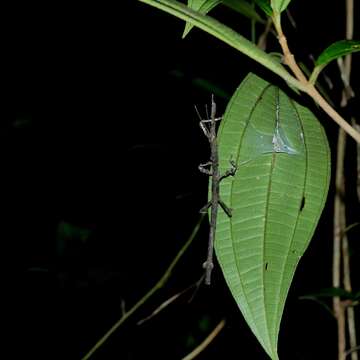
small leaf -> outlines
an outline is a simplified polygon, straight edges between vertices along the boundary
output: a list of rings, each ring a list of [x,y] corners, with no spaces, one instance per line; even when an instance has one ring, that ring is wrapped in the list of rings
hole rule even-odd
[[[360,51],[360,41],[350,40],[343,40],[336,42],[331,45],[322,52],[314,64],[316,65],[310,77],[309,82],[315,84],[320,73],[329,62],[338,58],[349,54],[355,52]]]
[[[331,61],[351,53],[360,51],[360,41],[352,40],[342,40],[336,42],[332,44],[321,53],[316,61],[316,66],[325,66]]]
[[[275,13],[280,13],[286,9],[291,0],[271,0],[271,6]]]
[[[215,248],[217,257],[227,283],[246,321],[264,349],[273,360],[278,360],[277,343],[283,309],[287,295],[295,270],[311,239],[325,203],[328,191],[330,171],[330,158],[329,147],[324,130],[313,114],[306,108],[298,104],[278,88],[253,74],[249,74],[235,92],[228,105],[218,132],[219,162],[221,174],[229,168],[229,159],[236,160],[237,168],[235,175],[224,179],[220,185],[220,195],[223,202],[232,209],[232,218],[228,217],[223,210],[219,209],[216,233]]]
[[[266,22],[256,11],[253,6],[246,1],[236,0],[222,0],[223,5],[224,5],[236,11],[246,17],[252,20],[265,24]]]
[[[198,11],[202,14],[206,14],[216,6],[221,3],[221,0],[188,0],[188,7],[192,9],[193,10]],[[190,22],[186,22],[184,31],[182,37],[183,38],[187,37],[186,36],[194,26]]]
[[[263,10],[266,15],[271,16],[272,16],[273,11],[271,7],[270,0],[254,0],[257,5]]]

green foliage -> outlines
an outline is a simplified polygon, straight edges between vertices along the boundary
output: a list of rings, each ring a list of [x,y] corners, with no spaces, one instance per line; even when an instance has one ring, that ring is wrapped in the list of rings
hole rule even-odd
[[[249,74],[234,94],[227,108],[218,134],[220,167],[223,173],[228,168],[230,158],[235,160],[238,168],[234,177],[228,177],[222,181],[220,191],[222,200],[233,209],[231,219],[221,210],[219,211],[215,246],[218,259],[228,285],[246,321],[265,350],[272,359],[277,359],[277,341],[280,323],[286,297],[297,265],[310,241],[325,203],[329,184],[330,168],[330,159],[328,143],[323,129],[312,113],[292,100],[282,91],[253,74]]]
[[[332,44],[328,47],[320,54],[315,63],[316,66],[313,71],[310,78],[310,83],[315,83],[319,74],[324,68],[328,64],[332,61],[340,57],[347,55],[351,53],[360,51],[360,41],[350,40],[342,40]]]
[[[325,66],[331,61],[351,53],[360,51],[360,41],[350,40],[343,40],[335,42],[328,47],[321,53],[316,61],[316,66]]]

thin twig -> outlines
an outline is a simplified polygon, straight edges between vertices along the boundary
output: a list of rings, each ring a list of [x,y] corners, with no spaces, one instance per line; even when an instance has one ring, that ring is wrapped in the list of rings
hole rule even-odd
[[[97,342],[81,360],[86,360],[90,358],[107,340],[119,327],[145,303],[150,298],[160,289],[165,285],[171,275],[172,271],[186,251],[196,236],[200,228],[200,226],[204,218],[204,215],[202,215],[192,232],[190,236],[186,242],[177,254],[163,275],[160,279],[142,298],[115,323]]]
[[[343,206],[344,184],[343,178],[344,170],[345,145],[346,135],[343,129],[339,129],[337,148],[337,154],[335,188],[334,217],[333,267],[333,288],[341,288],[341,245],[343,233],[342,220],[343,220],[342,211]],[[345,358],[346,341],[345,330],[345,317],[344,308],[339,297],[333,297],[333,309],[337,321],[338,333],[338,360],[344,360]]]
[[[259,37],[257,45],[259,48],[265,51],[267,46],[267,38],[269,33],[270,33],[272,26],[272,19],[269,17],[266,23],[265,28],[263,32]]]
[[[345,233],[346,225],[346,219],[345,204],[343,201],[342,212],[342,229],[344,230],[342,247],[343,263],[344,277],[343,281],[345,290],[352,292],[350,269],[350,263],[349,248],[347,234]],[[343,107],[347,105],[348,101],[354,94],[352,91],[350,82],[351,74],[351,68],[352,56],[350,54],[345,57],[344,64],[344,72],[345,78],[342,102]],[[356,348],[357,344],[357,340],[355,318],[355,311],[354,307],[349,307],[346,309],[350,348]],[[346,38],[350,40],[353,38],[354,22],[354,0],[346,0]],[[355,351],[351,353],[351,360],[358,360],[358,353]]]
[[[166,300],[161,304],[149,315],[142,319],[137,322],[137,325],[141,325],[146,322],[148,321],[157,315],[176,300],[190,290],[195,287],[196,289],[199,287],[203,280],[203,275],[196,283],[192,284],[183,290],[175,294]]]
[[[354,228],[360,225],[360,222],[356,222],[354,223],[353,223],[347,226],[346,227],[344,231],[344,233],[346,233],[353,229]]]
[[[183,294],[183,291],[180,292],[175,294],[166,300],[161,304],[149,315],[142,319],[137,322],[137,325],[141,325],[144,323],[148,321],[157,315],[163,310],[167,307],[177,299]]]
[[[341,218],[342,240],[342,248],[343,270],[343,282],[345,290],[351,293],[352,291],[350,271],[350,264],[349,247],[347,235],[345,231],[346,227],[345,202],[342,202],[341,210]],[[353,306],[347,306],[345,310],[346,311],[348,331],[349,334],[350,346],[352,348],[356,347],[356,337],[355,314],[355,310]],[[351,360],[358,360],[358,355],[356,351],[351,354]]]
[[[345,355],[347,356],[353,353],[354,352],[358,352],[360,350],[360,346],[355,346],[357,347],[352,348],[345,352],[347,353]]]
[[[295,20],[288,8],[286,10],[286,14],[290,23],[295,30],[297,27],[296,21]]]
[[[357,147],[356,149],[357,153],[356,157],[357,161],[357,192],[359,203],[360,201],[360,143],[356,143]],[[352,124],[354,128],[358,130],[360,133],[360,125],[355,123],[357,122],[355,120],[353,117],[352,122]]]
[[[355,96],[355,94],[350,84],[350,77],[349,70],[347,70],[346,65],[347,64],[351,64],[351,62],[347,62],[343,61],[343,58],[339,58],[338,57],[337,62],[340,72],[341,79],[343,83],[344,87],[342,93],[342,99],[340,103],[341,108],[342,107],[346,107],[349,99]]]
[[[256,42],[256,20],[252,18],[251,21],[251,42],[254,43]],[[251,7],[252,7],[254,11],[255,9],[255,1],[253,0],[251,3]]]
[[[181,359],[184,360],[191,360],[195,358],[197,356],[211,343],[224,327],[226,322],[225,319],[224,319],[219,322],[219,323],[207,337],[201,344],[196,347],[193,351],[183,358]]]

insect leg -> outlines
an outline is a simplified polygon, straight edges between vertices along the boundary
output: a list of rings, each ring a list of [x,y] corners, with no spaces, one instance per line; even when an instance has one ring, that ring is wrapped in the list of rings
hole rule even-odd
[[[224,174],[220,176],[219,181],[220,181],[229,176],[234,176],[236,172],[237,168],[237,166],[234,160],[230,159],[229,161],[231,166]]]
[[[233,216],[232,215],[232,209],[230,209],[220,198],[219,201],[218,201],[221,207],[227,215],[229,217]]]
[[[206,169],[207,166],[211,166],[212,164],[212,163],[210,160],[209,162],[202,164],[201,163],[198,167],[199,171],[210,176],[214,175],[213,174],[213,170],[211,169]]]
[[[208,210],[212,204],[212,201],[209,201],[207,204],[200,209],[200,213],[207,213]]]

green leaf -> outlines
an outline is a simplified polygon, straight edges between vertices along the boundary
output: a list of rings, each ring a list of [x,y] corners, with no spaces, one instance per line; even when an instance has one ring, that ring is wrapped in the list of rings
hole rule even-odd
[[[234,176],[223,179],[220,185],[220,195],[225,204],[232,208],[231,219],[220,208],[218,217],[215,246],[216,254],[227,283],[246,321],[262,346],[272,359],[278,359],[277,350],[277,342],[281,318],[288,291],[297,265],[311,239],[325,203],[329,185],[330,167],[329,147],[323,128],[311,112],[291,99],[281,89],[250,73],[244,80],[234,94],[227,108],[218,133],[220,170],[224,173],[229,167],[230,158],[236,161],[237,170]]]
[[[360,41],[352,40],[343,40],[335,42],[328,47],[321,53],[316,61],[316,66],[325,66],[331,61],[343,56],[347,55],[351,53],[360,51]]]
[[[280,13],[286,9],[291,0],[271,0],[271,6],[275,13]]]
[[[221,3],[221,0],[188,0],[188,7],[192,9],[193,10],[198,11],[202,14],[206,14],[211,10],[217,5]],[[194,26],[190,22],[186,22],[184,31],[182,37],[185,38],[186,36]]]
[[[296,79],[280,64],[273,58],[244,37],[225,25],[210,17],[204,15],[197,11],[192,10],[187,6],[175,0],[138,0],[169,13],[198,27],[236,49],[264,66],[282,78],[291,85],[301,90],[306,91],[306,86],[302,84]]]
[[[271,16],[272,16],[273,11],[271,7],[270,0],[254,0],[257,5],[263,10],[266,15]]]
[[[224,5],[250,19],[260,23],[265,24],[266,22],[256,11],[251,4],[250,5],[247,1],[235,0],[222,0],[223,5]]]
[[[342,40],[332,44],[321,53],[315,63],[315,67],[310,77],[310,83],[315,84],[316,81],[320,73],[329,62],[338,58],[349,54],[355,52],[360,51],[360,41],[352,40]]]

